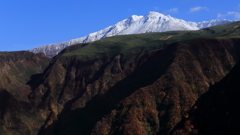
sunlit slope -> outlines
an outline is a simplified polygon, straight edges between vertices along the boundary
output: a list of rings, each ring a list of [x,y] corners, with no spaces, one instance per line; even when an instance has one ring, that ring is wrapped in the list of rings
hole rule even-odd
[[[216,26],[195,31],[176,31],[157,33],[136,34],[132,35],[124,35],[105,38],[101,40],[90,43],[84,44],[79,45],[79,47],[71,47],[71,46],[68,48],[74,48],[76,49],[70,52],[67,52],[62,55],[66,56],[81,55],[88,59],[93,59],[97,57],[106,56],[112,56],[118,54],[116,53],[121,53],[130,49],[133,49],[137,51],[142,50],[142,51],[147,50],[151,50],[155,48],[163,48],[167,45],[172,43],[181,41],[182,42],[187,41],[191,39],[198,39],[221,38],[237,38],[239,37],[240,29],[240,22],[232,22],[234,23],[225,24]]]

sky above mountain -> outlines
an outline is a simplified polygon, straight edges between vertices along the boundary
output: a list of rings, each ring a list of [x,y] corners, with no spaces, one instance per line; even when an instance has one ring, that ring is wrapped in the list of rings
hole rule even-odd
[[[240,1],[236,0],[180,0],[170,0],[166,1],[160,0],[112,0],[114,1],[106,0],[70,0],[66,1],[62,0],[43,0],[39,1],[31,0],[10,0],[12,1],[2,0],[0,3],[0,51],[9,51],[28,50],[43,45],[65,41],[76,38],[82,37],[87,35],[90,33],[95,32],[114,24],[133,15],[145,15],[150,11],[154,11],[173,16],[173,17],[189,21],[197,22],[206,21],[217,19],[240,20]]]

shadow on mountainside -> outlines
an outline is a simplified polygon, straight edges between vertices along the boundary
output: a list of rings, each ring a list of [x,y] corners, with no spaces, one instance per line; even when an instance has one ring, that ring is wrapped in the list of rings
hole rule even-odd
[[[226,77],[217,83],[211,86],[208,91],[199,98],[196,103],[188,114],[190,116],[186,118],[183,117],[181,122],[177,125],[171,134],[178,135],[188,135],[192,134],[211,135],[215,134],[218,135],[231,135],[239,133],[240,125],[240,86],[240,62],[238,62]]]
[[[157,51],[149,56],[147,61],[140,66],[133,72],[125,78],[117,83],[111,88],[103,95],[99,95],[95,96],[92,100],[87,103],[85,107],[80,109],[70,110],[72,104],[76,99],[69,100],[65,105],[63,110],[58,116],[58,120],[46,128],[45,129],[43,125],[38,134],[40,135],[44,134],[45,135],[50,134],[48,135],[69,134],[73,135],[78,134],[91,134],[91,130],[92,130],[96,122],[102,119],[105,115],[110,113],[114,108],[116,108],[118,103],[125,98],[129,96],[133,93],[140,88],[151,84],[163,75],[164,75],[169,66],[172,62],[175,54],[174,53],[178,44],[171,44],[164,49]],[[63,121],[68,121],[69,124],[64,123]],[[69,122],[68,120],[74,120]]]

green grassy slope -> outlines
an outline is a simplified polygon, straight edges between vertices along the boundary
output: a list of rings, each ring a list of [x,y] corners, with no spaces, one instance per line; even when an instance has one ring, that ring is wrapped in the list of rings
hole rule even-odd
[[[117,54],[133,48],[136,50],[143,49],[144,51],[147,50],[152,50],[155,48],[162,48],[171,43],[181,41],[186,41],[188,40],[202,38],[202,39],[209,38],[239,38],[240,30],[240,25],[239,27],[240,22],[233,22],[233,23],[216,26],[195,31],[175,31],[159,33],[147,33],[143,34],[123,35],[117,36],[104,38],[104,39],[90,43],[82,45],[83,44],[79,45],[79,49],[74,48],[76,49],[75,50],[70,52],[66,52],[62,55],[65,56],[71,56],[78,55],[82,56],[84,60],[89,60],[94,59],[98,57],[111,57]]]

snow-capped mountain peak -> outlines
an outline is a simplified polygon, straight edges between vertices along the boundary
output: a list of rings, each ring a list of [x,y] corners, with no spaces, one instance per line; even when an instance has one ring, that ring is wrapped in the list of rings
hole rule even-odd
[[[143,17],[144,16],[131,15],[133,16],[130,17],[128,18],[134,21],[137,21],[139,19]]]
[[[60,51],[66,47],[75,44],[79,43],[83,43],[95,41],[103,38],[117,35],[136,34],[142,33],[159,32],[169,31],[180,30],[196,30],[216,25],[232,22],[233,21],[225,20],[215,20],[199,22],[198,23],[194,22],[188,22],[181,19],[174,18],[169,15],[165,15],[161,13],[152,11],[150,12],[149,12],[144,16],[133,15],[128,18],[121,21],[113,25],[99,31],[90,34],[84,37],[79,38],[70,40],[68,41],[42,46],[29,50],[30,51],[36,53],[40,52],[44,52],[48,57],[52,57],[54,56]]]
[[[153,11],[148,12],[145,16],[152,17],[159,17],[160,16],[165,17],[165,15],[161,13]]]

